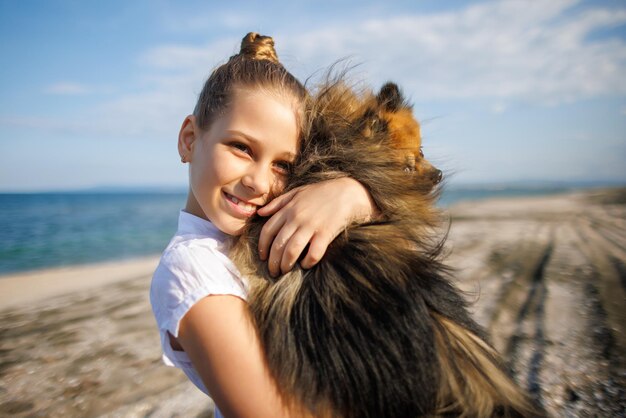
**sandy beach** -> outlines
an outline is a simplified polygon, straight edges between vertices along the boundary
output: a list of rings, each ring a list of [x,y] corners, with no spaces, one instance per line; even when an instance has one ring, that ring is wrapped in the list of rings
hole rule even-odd
[[[494,345],[504,356],[520,385],[529,390],[551,417],[572,416],[625,416],[626,406],[626,189],[605,189],[538,197],[509,198],[462,202],[448,209],[451,221],[448,263],[456,269],[457,285],[468,294],[475,318],[490,331]],[[182,372],[162,365],[155,323],[150,310],[148,293],[150,278],[159,257],[150,257],[134,260],[43,270],[0,277],[0,416],[23,417],[212,417],[212,402],[188,382]]]

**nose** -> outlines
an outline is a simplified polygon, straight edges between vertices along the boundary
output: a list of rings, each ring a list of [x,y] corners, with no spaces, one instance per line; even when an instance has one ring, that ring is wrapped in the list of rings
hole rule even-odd
[[[256,195],[263,195],[268,194],[271,188],[271,171],[270,169],[259,164],[255,164],[249,168],[242,178],[241,181],[243,185]]]
[[[441,182],[443,175],[441,170],[437,169],[435,169],[431,174],[431,182],[432,180],[433,184],[437,184]]]

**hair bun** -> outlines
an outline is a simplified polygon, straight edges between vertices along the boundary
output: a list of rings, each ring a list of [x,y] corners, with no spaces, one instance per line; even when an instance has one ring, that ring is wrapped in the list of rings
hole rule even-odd
[[[274,41],[272,37],[258,34],[259,33],[249,32],[242,40],[241,45],[240,54],[249,59],[264,60],[269,60],[279,65],[278,57],[274,48]]]

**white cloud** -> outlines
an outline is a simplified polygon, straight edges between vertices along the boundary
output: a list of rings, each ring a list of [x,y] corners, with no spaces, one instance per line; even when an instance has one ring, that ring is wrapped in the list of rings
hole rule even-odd
[[[161,25],[166,29],[174,33],[183,33],[187,34],[193,32],[204,34],[207,32],[208,28],[213,29],[217,28],[244,31],[248,28],[253,27],[259,20],[253,11],[245,11],[238,7],[235,11],[217,10],[219,6],[213,5],[209,5],[211,11],[198,10],[196,6],[187,5],[181,6],[177,4],[173,10],[167,6],[164,7],[161,18]],[[195,10],[185,10],[184,7],[190,7]]]
[[[368,73],[372,82],[380,83],[387,79],[397,80],[417,99],[472,99],[477,98],[518,99],[546,104],[557,104],[596,96],[626,93],[626,79],[622,74],[626,69],[626,43],[618,38],[586,42],[587,36],[595,30],[626,23],[626,10],[589,9],[578,13],[566,13],[576,0],[553,0],[545,2],[511,1],[481,3],[459,11],[407,16],[361,22],[346,22],[342,25],[324,27],[296,33],[274,33],[278,51],[288,67],[303,78],[342,57],[353,57],[353,62],[364,62],[362,69]],[[225,60],[238,47],[238,40],[229,38],[202,47],[170,46],[155,48],[144,55],[143,62],[162,69],[175,69],[192,77],[207,73],[212,64]]]
[[[590,133],[581,131],[582,132],[576,132],[572,134],[571,138],[573,141],[586,142],[590,142],[594,140],[594,136]],[[609,142],[611,141],[606,141]]]
[[[505,104],[503,103],[496,103],[491,106],[491,112],[497,114],[501,114],[505,112],[507,108]]]
[[[312,31],[289,39],[288,47],[298,51],[299,58],[320,63],[349,54],[355,54],[364,60],[371,75],[380,82],[387,78],[396,79],[406,86],[420,99],[442,99],[507,98],[553,104],[606,94],[626,94],[626,79],[622,75],[626,67],[626,44],[621,40],[586,41],[586,37],[595,30],[626,23],[626,10],[609,11],[598,8],[571,15],[565,11],[576,2],[571,0],[556,0],[548,2],[504,1],[484,3],[456,12],[398,17]]]
[[[48,94],[61,95],[79,95],[88,94],[92,92],[92,88],[84,84],[73,82],[69,82],[65,81],[49,85],[44,88],[44,92]]]
[[[149,70],[175,70],[179,72],[193,73],[199,72],[205,76],[207,76],[210,69],[216,65],[227,60],[232,55],[236,53],[239,47],[237,39],[228,38],[214,41],[207,45],[201,46],[178,45],[172,44],[159,46],[151,49],[142,54],[138,61]]]
[[[389,79],[397,81],[413,101],[485,99],[495,104],[491,110],[497,113],[507,109],[503,104],[517,99],[546,106],[606,95],[626,95],[626,42],[618,38],[587,41],[587,37],[596,30],[626,23],[626,9],[610,10],[595,6],[581,11],[569,10],[577,0],[524,1],[510,0],[481,3],[459,10],[362,21],[345,21],[302,31],[273,33],[279,55],[287,67],[302,79],[342,57],[353,57],[352,62],[364,62],[356,71],[365,73],[366,80],[376,86]],[[88,110],[93,130],[134,135],[160,135],[177,129],[184,116],[191,111],[204,81],[213,67],[223,62],[238,49],[239,38],[227,37],[202,45],[171,44],[154,47],[144,52],[138,59],[141,81],[137,91],[120,96]],[[49,86],[48,91],[57,94],[78,94],[90,91],[88,86],[67,82]]]
[[[64,120],[50,117],[12,116],[2,116],[0,119],[0,126],[12,128],[26,128],[37,129],[45,131],[67,134],[76,134],[82,132],[90,128],[90,123],[86,122],[81,122],[77,119],[71,120]]]

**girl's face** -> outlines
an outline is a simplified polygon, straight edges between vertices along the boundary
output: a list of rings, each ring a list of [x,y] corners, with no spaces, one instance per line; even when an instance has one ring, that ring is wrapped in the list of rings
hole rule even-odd
[[[195,120],[192,115],[185,120],[179,136],[179,151],[190,163],[190,190],[186,210],[195,215],[209,220],[224,233],[237,236],[242,230],[247,219],[255,213],[257,209],[267,203],[270,193],[278,193],[284,188],[290,165],[294,161],[297,150],[298,136],[298,125],[294,100],[263,92],[238,89],[233,94],[232,101],[225,114],[215,119],[206,131],[199,130],[195,125]]]

